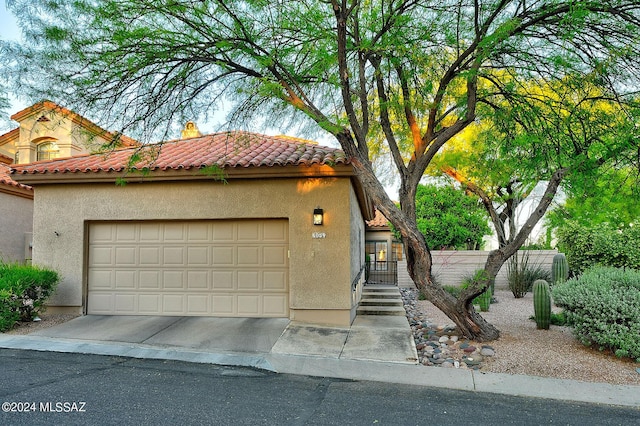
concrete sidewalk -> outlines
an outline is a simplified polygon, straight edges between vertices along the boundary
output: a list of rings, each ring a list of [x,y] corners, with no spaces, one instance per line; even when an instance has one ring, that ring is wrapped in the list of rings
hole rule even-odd
[[[411,331],[405,317],[358,316],[351,327],[315,326],[290,322],[286,319],[244,319],[191,317],[83,316],[62,324],[24,336],[0,334],[0,348],[95,354],[138,358],[161,359],[251,367],[282,373],[361,380],[367,380],[474,391],[636,407],[640,407],[640,386],[623,386],[517,375],[500,374],[438,367],[427,367],[417,364],[417,356]]]

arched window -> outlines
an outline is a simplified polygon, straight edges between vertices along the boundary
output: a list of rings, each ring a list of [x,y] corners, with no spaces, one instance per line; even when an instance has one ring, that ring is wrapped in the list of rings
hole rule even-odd
[[[57,158],[59,154],[59,150],[58,145],[54,142],[44,142],[37,146],[37,161],[44,160],[48,160]]]

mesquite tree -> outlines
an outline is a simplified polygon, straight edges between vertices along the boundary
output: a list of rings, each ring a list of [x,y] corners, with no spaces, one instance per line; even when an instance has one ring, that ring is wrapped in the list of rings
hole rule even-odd
[[[350,159],[358,178],[378,207],[401,234],[405,244],[409,274],[428,299],[449,316],[466,336],[480,340],[493,340],[500,333],[473,310],[472,301],[487,285],[486,280],[477,282],[456,299],[431,281],[431,254],[416,224],[415,190],[433,156],[454,136],[480,117],[478,105],[513,105],[515,120],[538,112],[517,89],[528,80],[560,81],[569,75],[589,78],[610,97],[622,103],[637,84],[639,0],[425,0],[321,0],[277,1],[265,0],[77,0],[72,2],[43,0],[9,0],[9,4],[18,15],[26,37],[22,46],[12,45],[5,64],[14,66],[15,87],[34,96],[46,95],[79,111],[99,111],[106,126],[119,122],[121,130],[143,139],[145,132],[163,126],[184,114],[194,117],[211,111],[223,99],[232,104],[231,118],[266,116],[279,120],[306,121],[334,136]],[[400,178],[399,209],[390,199],[373,170],[368,143],[371,136],[382,134]],[[505,74],[509,75],[510,84],[501,84]],[[557,187],[549,187],[549,198]],[[401,155],[408,147],[410,156]]]

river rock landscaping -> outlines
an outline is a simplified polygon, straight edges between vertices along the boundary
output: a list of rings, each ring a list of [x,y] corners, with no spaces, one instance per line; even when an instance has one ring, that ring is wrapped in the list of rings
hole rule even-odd
[[[413,333],[420,364],[428,366],[438,366],[446,368],[472,369],[479,370],[484,359],[495,355],[494,347],[487,345],[479,345],[464,338],[461,338],[454,325],[446,324],[439,324],[431,321],[417,302],[418,292],[413,289],[400,288],[406,315]]]

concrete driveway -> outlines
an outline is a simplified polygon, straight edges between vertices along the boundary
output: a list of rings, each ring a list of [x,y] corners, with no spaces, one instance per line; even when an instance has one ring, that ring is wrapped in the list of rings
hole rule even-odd
[[[193,317],[141,316],[112,316],[86,315],[56,326],[33,333],[30,335],[61,339],[92,341],[120,342],[159,347],[177,347],[204,352],[235,353],[269,353],[276,342],[280,338],[290,321],[285,318],[227,318]]]

